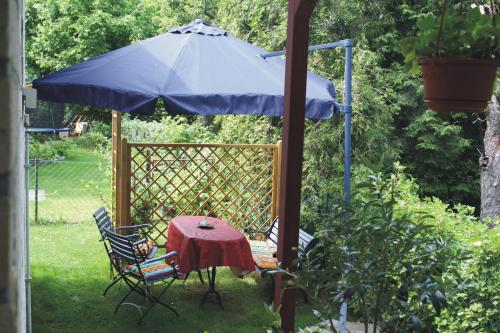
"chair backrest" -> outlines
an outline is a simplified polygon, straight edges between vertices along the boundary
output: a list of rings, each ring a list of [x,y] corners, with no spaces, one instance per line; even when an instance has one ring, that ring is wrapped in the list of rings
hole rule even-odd
[[[278,233],[279,217],[276,217],[273,221],[271,226],[266,233],[266,237],[273,243],[276,245],[278,244]]]
[[[95,219],[98,228],[101,235],[102,240],[106,240],[106,235],[105,231],[108,230],[112,230],[112,222],[110,217],[108,213],[104,207],[100,207],[97,211],[93,213],[94,221]]]
[[[299,228],[299,238],[298,243],[300,248],[302,248],[307,252],[318,240],[313,236],[309,234],[305,231]],[[278,235],[279,221],[279,217],[276,217],[273,221],[272,225],[266,233],[267,238],[276,245],[278,244]]]
[[[140,253],[132,241],[128,236],[121,235],[114,233],[110,230],[105,230],[104,232],[114,254],[120,257],[129,263],[138,264],[146,258],[139,258]]]

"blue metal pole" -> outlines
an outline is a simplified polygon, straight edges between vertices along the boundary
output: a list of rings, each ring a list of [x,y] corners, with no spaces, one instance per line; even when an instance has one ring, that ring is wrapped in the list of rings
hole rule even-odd
[[[346,47],[349,45],[353,46],[352,45],[352,41],[351,39],[348,39],[339,41],[336,42],[323,44],[315,45],[308,47],[308,51],[311,52],[318,50],[334,48],[339,47]],[[261,54],[257,56],[263,59],[264,59],[272,57],[281,56],[285,55],[287,51],[283,50],[282,51],[278,51]]]
[[[347,206],[350,202],[351,159],[351,135],[352,95],[352,40],[346,40],[345,51],[345,86],[343,106],[345,117],[345,139],[344,182],[345,201],[346,201]],[[347,300],[343,300],[340,310],[339,325],[339,332],[343,333],[347,332]],[[344,247],[348,246],[344,243]]]
[[[310,52],[323,49],[327,49],[339,47],[345,47],[345,70],[344,74],[345,82],[345,87],[343,104],[335,103],[336,109],[340,109],[345,115],[345,141],[344,148],[345,152],[344,167],[344,187],[345,201],[347,205],[350,203],[351,191],[351,146],[352,98],[352,49],[353,43],[352,39],[347,39],[331,43],[316,45],[309,47],[308,50]],[[340,333],[347,333],[347,309],[348,307],[347,300],[344,300],[340,307],[339,330]],[[287,51],[277,51],[256,55],[263,59],[285,55]],[[344,243],[344,247],[348,246]],[[347,267],[347,262],[345,264]]]

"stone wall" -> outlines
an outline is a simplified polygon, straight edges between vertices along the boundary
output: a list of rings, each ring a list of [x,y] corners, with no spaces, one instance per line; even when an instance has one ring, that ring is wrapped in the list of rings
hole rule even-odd
[[[24,160],[24,144],[22,124],[22,102],[21,91],[23,70],[22,65],[22,21],[23,13],[22,0],[0,0],[0,332],[26,332],[26,303],[24,257],[25,234],[24,225],[24,208],[25,204],[23,168]]]

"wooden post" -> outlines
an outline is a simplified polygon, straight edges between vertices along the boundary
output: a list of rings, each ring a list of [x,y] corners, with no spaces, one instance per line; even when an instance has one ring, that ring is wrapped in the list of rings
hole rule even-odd
[[[278,215],[279,209],[279,190],[280,170],[280,166],[281,150],[282,142],[281,140],[276,144],[276,147],[273,151],[273,162],[272,193],[272,203],[271,218],[274,219]]]
[[[127,139],[123,138],[121,141],[121,149],[120,147],[121,159],[117,162],[121,166],[120,170],[120,174],[119,178],[120,182],[118,186],[120,194],[119,199],[119,206],[118,216],[119,226],[126,226],[130,224],[130,196],[131,174],[130,165],[131,167],[130,158],[130,147],[127,142]]]
[[[278,234],[278,260],[282,262],[283,268],[294,271],[294,261],[297,257],[297,251],[293,249],[298,246],[301,196],[302,161],[303,157],[305,109],[309,27],[309,20],[316,3],[316,0],[289,0],[287,31],[284,111],[283,132],[283,145],[281,161],[280,199],[279,208],[280,223]],[[281,299],[281,281],[285,276],[276,279],[275,294],[275,307],[281,302],[281,325],[284,332],[289,333],[294,331],[295,308],[295,289],[284,290]]]
[[[113,214],[112,218],[115,224],[118,225],[119,214],[120,206],[120,188],[119,190],[120,180],[119,178],[120,174],[120,166],[121,156],[120,152],[121,146],[121,113],[117,111],[113,110],[112,113],[112,214]]]

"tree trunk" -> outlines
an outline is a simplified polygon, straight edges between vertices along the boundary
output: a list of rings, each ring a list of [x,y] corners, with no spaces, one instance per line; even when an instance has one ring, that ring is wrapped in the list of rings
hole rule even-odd
[[[499,102],[494,94],[486,110],[486,119],[487,127],[484,138],[484,155],[480,157],[481,179],[481,218],[487,218],[500,217],[500,115]],[[497,94],[500,90],[500,86],[497,84]]]

